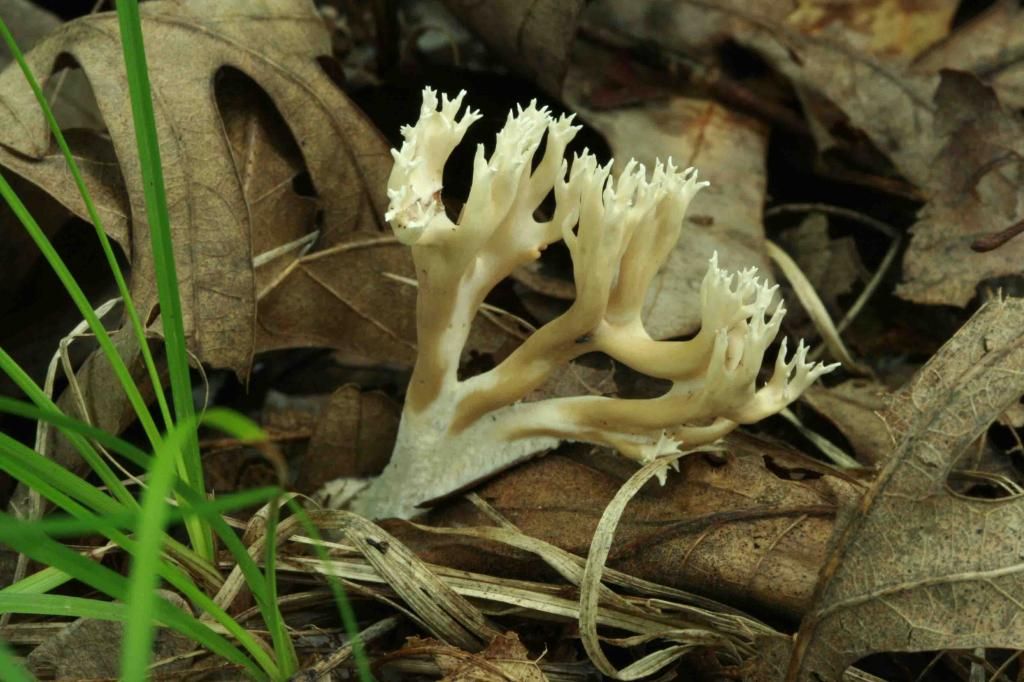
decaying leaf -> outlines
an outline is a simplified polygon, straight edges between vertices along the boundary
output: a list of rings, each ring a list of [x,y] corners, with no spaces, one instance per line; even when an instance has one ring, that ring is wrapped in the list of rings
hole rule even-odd
[[[850,443],[859,461],[867,467],[882,463],[892,450],[893,442],[891,433],[881,416],[890,399],[889,391],[885,387],[867,379],[852,379],[832,387],[814,386],[803,395],[805,402],[832,422]]]
[[[838,506],[852,504],[854,486],[825,474],[830,468],[794,454],[792,450],[745,436],[730,438],[727,458],[695,455],[680,461],[680,474],[670,476],[665,487],[647,486],[632,500],[619,525],[608,565],[641,578],[681,589],[692,589],[727,602],[750,604],[796,618],[807,608],[813,585],[831,533]],[[522,466],[478,489],[478,494],[523,532],[579,555],[585,555],[598,520],[608,502],[633,470],[612,460],[586,453],[580,462],[553,454]],[[420,535],[402,525],[388,526],[427,560],[471,570],[533,578],[540,567],[492,545]],[[432,513],[431,525],[468,526],[489,522],[467,506],[454,506]]]
[[[299,194],[298,186],[306,171],[301,150],[273,102],[253,81],[235,69],[223,69],[218,75],[215,88],[218,110],[229,146],[232,162],[248,204],[255,283],[258,292],[274,279],[295,256],[311,249],[319,235],[317,228],[317,215],[320,203],[315,197]]]
[[[19,47],[24,51],[61,23],[59,17],[27,0],[1,0],[0,5],[4,20]],[[14,59],[6,49],[0,53],[0,69],[5,66]]]
[[[903,175],[923,191],[928,200],[912,230],[914,236],[904,258],[903,282],[896,293],[913,302],[964,306],[974,297],[977,285],[986,279],[1018,272],[1024,249],[1020,240],[1013,240],[997,250],[982,254],[974,253],[969,246],[983,236],[1002,231],[1022,218],[1024,199],[1019,180],[1020,116],[1003,108],[992,90],[969,75],[945,70],[939,75],[912,73],[899,63],[883,62],[828,41],[814,40],[782,31],[776,34],[758,29],[745,32],[741,40],[769,58],[777,68],[804,85],[815,88],[839,107],[893,162]]]
[[[597,0],[589,10],[587,17],[615,26],[628,33],[662,43],[667,41],[689,52],[705,52],[714,48],[725,38],[746,30],[752,22],[766,29],[784,27],[793,33],[815,38],[836,38],[852,51],[907,60],[946,36],[958,4],[957,0],[935,0],[931,2],[907,2],[900,0],[796,0],[782,4],[771,0],[654,0],[638,3],[627,0]]]
[[[970,71],[994,88],[1004,105],[1013,109],[1024,108],[1024,63],[1020,58],[1024,49],[1024,11],[1016,0],[996,0],[984,11],[961,26],[953,33],[917,57],[913,63],[914,71],[932,74],[944,68]]]
[[[783,232],[780,240],[786,251],[798,265],[813,287],[815,292],[832,311],[837,310],[837,297],[851,292],[855,284],[865,272],[854,239],[850,237],[830,238],[827,217],[816,213],[810,215],[797,226]]]
[[[687,12],[699,9],[715,19],[710,34],[701,39],[690,30],[654,30],[654,13],[649,11],[630,25],[663,45],[675,49],[712,44],[728,37],[756,51],[797,85],[818,92],[842,110],[854,127],[864,132],[879,150],[888,156],[902,175],[921,189],[928,201],[913,229],[914,237],[905,257],[904,282],[896,293],[913,302],[963,306],[973,297],[979,281],[1018,272],[1024,253],[1022,240],[1014,240],[997,250],[980,255],[970,251],[970,244],[980,237],[1003,230],[1022,218],[1018,162],[1021,124],[1016,115],[1002,108],[992,91],[965,74],[912,73],[906,59],[883,58],[867,51],[856,39],[857,31],[818,30],[818,22],[793,21],[802,15],[734,0],[686,0]],[[664,13],[673,13],[668,3],[654,3]]]
[[[947,35],[955,13],[959,4],[959,0],[931,0],[927,2],[907,2],[903,0],[838,0],[798,0],[785,20],[788,25],[808,36],[834,36],[853,49],[881,57],[906,58],[915,56]],[[767,8],[774,5],[780,9],[788,9],[783,3],[761,3]]]
[[[160,140],[186,329],[199,358],[246,375],[254,351],[256,296],[253,267],[253,196],[246,193],[246,177],[239,169],[213,94],[215,75],[225,67],[242,72],[268,94],[297,141],[323,209],[325,227],[319,242],[327,247],[353,229],[377,230],[383,210],[384,176],[389,165],[383,140],[331,81],[316,60],[330,54],[328,35],[312,4],[296,0],[272,2],[190,0],[146,3],[142,11],[158,135]],[[123,161],[133,158],[135,144],[116,17],[108,12],[66,23],[26,55],[34,72],[45,78],[62,55],[81,65],[93,89],[124,175],[136,228],[132,233],[133,293],[145,319],[157,303],[138,165]],[[50,133],[35,101],[17,69],[8,68],[0,77],[0,91],[6,92],[0,111],[0,145],[36,160],[51,152]],[[183,64],[181,50],[190,56]]]
[[[82,73],[72,68],[65,68],[43,89],[48,98],[56,119],[63,129],[74,128],[95,128],[100,118],[88,84]],[[0,0],[0,14],[22,53],[26,52],[49,33],[61,24],[61,17],[28,0]],[[0,71],[14,60],[6,48],[0,51]]]
[[[278,277],[260,292],[256,343],[263,350],[300,347],[338,347],[348,358],[410,366],[415,356],[415,287],[385,277],[388,272],[408,277],[412,267],[407,248],[390,236],[364,232],[354,232],[339,240],[332,246],[298,258],[293,257]]]
[[[27,659],[29,669],[40,679],[76,680],[117,679],[121,668],[120,644],[123,633],[123,623],[80,617],[33,649]],[[155,670],[158,680],[164,674],[181,674],[192,662],[184,655],[193,650],[195,645],[185,636],[167,628],[157,628],[153,645],[153,661],[157,662],[172,659]],[[186,611],[191,610],[187,602],[175,593],[161,590],[161,596]]]
[[[74,154],[91,197],[109,237],[120,246],[127,256],[131,257],[132,247],[129,226],[129,202],[113,146],[103,136],[89,130],[68,130],[65,136]],[[26,191],[16,184],[20,196],[32,206],[39,206],[40,202],[32,201],[32,194],[44,192],[73,214],[85,220],[89,219],[84,203],[71,179],[63,156],[55,144],[38,158],[29,158],[9,150],[0,143],[0,166],[32,185]],[[38,250],[20,223],[11,215],[6,204],[0,211],[0,226],[4,226],[3,242],[0,251],[6,265],[11,263],[13,272],[5,266],[2,280],[17,280],[18,263],[25,259],[12,257],[24,254],[38,257]],[[33,214],[49,237],[67,216],[60,216],[61,222],[55,223],[37,210]]]
[[[443,676],[441,682],[504,682],[511,680],[526,682],[546,682],[547,678],[537,664],[531,659],[527,650],[513,631],[505,634],[495,636],[483,650],[477,653],[470,653],[437,640],[418,637],[410,637],[403,648],[393,653],[392,658],[427,655],[434,661]]]
[[[534,80],[549,93],[559,96],[566,72],[570,50],[578,16],[583,7],[583,0],[490,0],[486,2],[471,0],[445,0],[445,5],[466,24],[473,29],[492,50],[511,67]]]
[[[897,441],[896,449],[854,513],[849,514],[820,576],[813,607],[802,623],[787,678],[793,680],[837,679],[846,666],[871,653],[883,651],[915,651],[985,647],[1017,649],[1024,646],[1024,621],[1021,617],[1021,557],[1024,552],[1024,507],[1019,497],[994,500],[966,498],[950,492],[946,478],[965,449],[1024,392],[1024,299],[991,301],[940,350],[896,398],[884,415]]]
[[[987,254],[971,251],[972,243],[993,233],[1000,232],[1024,218],[1024,173],[1020,161],[1024,148],[1024,122],[1018,114],[1003,107],[992,89],[968,74],[943,70],[935,99],[934,143],[938,144],[926,183],[930,198],[912,229],[913,236],[904,259],[904,281],[896,292],[903,298],[922,303],[964,305],[974,297],[978,283],[988,278],[1020,273],[1024,255],[1024,239],[1013,239]]]
[[[393,448],[398,426],[400,407],[384,393],[359,390],[358,386],[348,384],[337,389],[328,399],[315,426],[305,455],[302,462],[295,490],[311,494],[325,482],[344,477],[365,477],[378,474],[386,464]]]
[[[711,254],[717,251],[724,269],[736,270],[756,265],[762,274],[772,272],[762,250],[764,235],[762,216],[766,185],[767,128],[758,122],[708,100],[677,97],[613,111],[597,111],[589,107],[579,89],[566,95],[582,118],[605,136],[616,160],[636,159],[652,169],[656,160],[670,158],[681,168],[695,166],[711,184],[693,199],[680,241],[648,291],[643,320],[653,338],[668,338],[696,332],[700,321],[699,291]],[[574,87],[578,89],[589,76],[583,72],[573,74]]]

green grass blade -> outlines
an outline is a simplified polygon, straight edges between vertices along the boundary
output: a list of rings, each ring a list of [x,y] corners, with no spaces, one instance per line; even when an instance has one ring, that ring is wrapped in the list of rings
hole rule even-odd
[[[7,680],[10,682],[34,682],[34,678],[21,666],[16,657],[4,641],[0,638],[0,670],[3,670]]]
[[[280,493],[279,488],[265,487],[227,495],[214,500],[204,501],[198,505],[181,508],[173,507],[168,510],[168,525],[173,525],[180,522],[189,515],[199,515],[204,518],[217,514],[225,514],[272,500]],[[78,537],[96,532],[95,518],[84,519],[66,515],[56,515],[37,521],[28,522],[22,521],[14,528],[6,531],[9,537],[28,539],[42,533],[52,538],[65,537]],[[134,510],[102,517],[107,527],[123,531],[133,529],[137,523],[139,514]],[[6,592],[8,588],[4,588],[0,593]]]
[[[117,437],[79,421],[65,417],[48,397],[9,356],[0,349],[0,364],[10,362],[3,365],[17,385],[37,403],[38,409],[5,397],[0,397],[0,410],[36,421],[46,421],[54,425],[77,446],[84,457],[92,450],[90,439],[127,458],[144,470],[151,466],[151,457],[136,447]],[[221,578],[215,567],[208,561],[172,538],[169,542],[172,554],[179,560],[188,565],[192,571],[205,577],[206,582],[216,582]],[[128,506],[139,507],[133,496],[130,502],[124,501]],[[43,495],[59,506],[66,508],[48,495]],[[63,474],[53,469],[55,475],[63,478]],[[176,486],[176,492],[181,493],[180,486]],[[75,489],[65,489],[73,494]],[[90,494],[95,491],[83,491]]]
[[[147,174],[152,172],[152,155],[147,156],[142,139],[156,143],[155,126],[152,122],[152,106],[147,87],[145,94],[149,107],[150,136],[140,135],[138,117],[136,124],[148,212],[152,229],[158,286],[175,410],[179,419],[193,413],[187,354],[170,237],[158,150],[155,159],[158,181],[155,185],[147,180]],[[93,222],[124,301],[166,423],[170,427],[171,419],[155,364],[152,359],[140,320],[95,208],[68,147],[37,82],[5,25],[0,20],[0,32],[21,66],[66,157]],[[89,305],[88,315],[83,309],[78,297],[84,298],[68,272],[66,281],[66,267],[4,179],[0,191],[24,224],[59,276],[97,337],[107,335],[97,330],[98,320]],[[100,339],[101,348],[112,364],[154,448],[159,443],[159,433],[138,390],[108,338],[106,344]],[[179,474],[195,490],[204,490],[197,446],[193,441],[176,460]],[[188,526],[194,549],[203,557],[212,558],[213,546],[209,531],[193,519]],[[127,42],[125,45],[134,113],[137,108],[135,102],[141,95],[132,86],[132,62],[138,62],[138,54],[129,59]],[[154,209],[164,216],[162,223],[153,220]],[[139,31],[138,51],[141,51],[141,29]],[[146,62],[142,54],[143,74]]]
[[[129,583],[124,577],[100,564],[82,556],[43,534],[39,534],[30,540],[26,541],[7,532],[19,522],[6,514],[0,513],[0,543],[7,544],[35,560],[58,568],[74,576],[80,581],[118,601],[125,602],[130,596]],[[153,604],[153,617],[212,651],[226,660],[241,666],[258,679],[263,679],[267,676],[254,661],[246,656],[226,639],[198,620],[162,599],[156,598]]]
[[[7,203],[26,230],[63,285],[82,316],[88,324],[103,352],[110,362],[119,381],[148,438],[154,446],[160,442],[160,434],[145,402],[128,369],[114,345],[106,329],[96,315],[91,304],[75,280],[62,259],[14,191],[4,176],[0,173],[0,195]]]
[[[141,468],[148,469],[152,464],[151,456],[132,444],[102,430],[69,417],[55,410],[42,409],[22,402],[0,396],[0,411],[30,419],[46,421],[63,431],[75,432],[102,445],[110,451],[122,456]],[[258,605],[264,611],[271,606],[264,591],[265,581],[257,565],[235,533],[219,515],[212,515],[205,518],[238,563]],[[202,423],[246,441],[257,441],[265,439],[265,435],[259,427],[243,417],[222,409],[214,409],[202,416]],[[176,486],[176,492],[184,498],[184,504],[197,508],[203,506],[203,498],[183,485]],[[53,463],[40,465],[47,470],[53,467],[53,474],[63,479],[67,472]],[[25,453],[33,453],[25,445],[19,444]],[[64,505],[52,500],[64,509]],[[4,466],[0,460],[0,470]],[[43,475],[43,485],[47,482]],[[11,473],[17,479],[18,474]]]
[[[33,489],[67,512],[77,516],[95,513],[113,515],[124,511],[125,507],[116,500],[76,475],[37,453],[18,441],[0,431],[0,470],[6,471],[10,476]]]
[[[283,673],[290,676],[298,670],[298,661],[289,632],[277,606],[277,579],[276,575],[277,531],[280,509],[277,499],[271,501],[267,524],[265,530],[266,538],[264,550],[264,565],[265,587],[268,605],[273,607],[261,611],[272,640],[276,656]]]
[[[57,427],[79,450],[87,461],[93,461],[99,458],[89,440],[99,443],[108,449],[124,456],[144,470],[151,466],[152,458],[138,448],[104,431],[64,416],[56,405],[13,359],[0,348],[0,369],[6,372],[21,390],[33,400],[41,411],[35,411],[16,401],[0,396],[0,410],[38,421],[46,421]],[[206,582],[214,583],[220,580],[219,574],[211,562],[173,539],[168,542],[173,555],[185,563],[195,572],[206,577]],[[137,502],[124,487],[114,488],[115,492],[120,491],[119,500],[129,506],[138,507]],[[182,493],[181,486],[176,485],[175,489],[178,494]],[[106,481],[112,474],[100,477]],[[123,500],[124,495],[131,499]]]
[[[150,232],[175,417],[178,422],[188,419],[194,412],[190,373],[178,282],[177,278],[158,138],[137,0],[118,0],[116,4],[131,102],[132,112]],[[189,487],[198,492],[205,491],[197,441],[194,437],[188,439],[177,458],[178,474]],[[202,556],[213,557],[213,546],[209,531],[198,524],[189,525],[189,534],[194,547]]]
[[[51,591],[75,578],[52,567],[46,567],[2,589],[0,593],[42,594]]]
[[[126,609],[122,603],[61,595],[33,594],[17,594],[0,592],[0,613],[15,613],[80,618],[89,618],[108,621],[124,621]]]
[[[155,452],[154,463],[149,470],[136,532],[138,546],[132,557],[127,601],[128,605],[128,616],[121,647],[121,676],[124,681],[145,680],[151,659],[155,628],[151,616],[160,598],[156,592],[159,571],[163,555],[163,540],[169,516],[169,506],[166,499],[172,492],[174,485],[176,456],[193,430],[192,420],[186,420],[170,430]]]
[[[371,671],[367,655],[360,636],[358,624],[355,613],[342,585],[334,576],[327,576],[327,582],[332,592],[347,636],[352,645],[352,652],[358,674],[361,682],[373,682],[374,678]],[[303,508],[290,498],[287,502],[289,508],[299,519],[300,523],[308,537],[313,540],[313,549],[319,559],[326,564],[330,563],[330,558],[323,546],[319,532]]]
[[[36,488],[40,493],[77,518],[91,521],[94,531],[113,541],[134,556],[138,556],[139,550],[137,543],[114,527],[107,519],[116,517],[125,510],[114,500],[65,469],[42,457],[21,443],[0,432],[0,469],[9,473],[12,477]],[[277,665],[264,651],[261,644],[193,583],[189,577],[179,569],[167,562],[157,562],[157,569],[160,575],[198,607],[206,611],[250,652],[266,671],[277,671]],[[219,515],[211,515],[209,521],[229,538],[228,542],[240,543]],[[18,404],[21,412],[53,417],[55,421],[69,419],[63,415],[49,415],[28,405]],[[97,515],[63,491],[70,490],[93,506],[101,515]],[[261,593],[263,586],[263,580],[256,568],[253,593]],[[16,401],[0,398],[0,408],[14,413],[11,403]],[[71,572],[76,579],[82,580],[82,576]],[[202,499],[190,492],[196,502]]]
[[[120,478],[86,438],[73,431],[63,432],[72,445],[118,501],[130,508],[138,508],[138,502],[122,482]],[[4,350],[0,347],[0,368],[36,406],[57,411],[57,406],[50,398]]]
[[[83,177],[44,93],[7,27],[0,17],[0,34],[20,67],[26,80],[33,91],[67,164],[94,228],[123,302],[136,338],[165,423],[165,428],[170,428],[172,421],[160,377],[149,347],[141,320],[99,214],[84,181]]]
[[[149,469],[148,486],[143,495],[142,507],[136,532],[138,547],[133,553],[132,569],[129,577],[128,618],[121,652],[122,660],[121,676],[126,680],[144,680],[148,671],[155,631],[150,617],[158,599],[155,592],[161,570],[161,550],[165,526],[170,516],[166,498],[173,490],[175,478],[175,452],[196,436],[194,416],[179,423],[169,432],[154,457],[155,464]],[[214,408],[204,420],[220,425],[230,435],[241,438],[253,437],[265,440],[265,434],[252,422],[226,410]],[[289,675],[298,667],[289,638],[286,645],[282,645],[284,659],[275,663],[280,675]],[[210,514],[197,515],[201,508],[210,506],[201,504],[190,510],[190,518],[202,520]],[[276,596],[272,592],[264,598],[276,604]],[[280,615],[276,607],[270,611],[279,619]],[[283,665],[290,666],[290,670],[281,669]]]
[[[242,542],[225,543],[237,562],[256,601],[272,639],[276,657],[283,673],[290,676],[298,669],[298,661],[290,634],[280,612],[277,597],[276,570],[276,534],[280,508],[276,499],[271,501],[271,507],[265,532],[266,540],[264,551],[264,570],[262,574]],[[266,440],[266,435],[256,424],[236,413],[221,409],[214,409],[204,415],[203,422],[208,425],[245,441],[258,442]]]

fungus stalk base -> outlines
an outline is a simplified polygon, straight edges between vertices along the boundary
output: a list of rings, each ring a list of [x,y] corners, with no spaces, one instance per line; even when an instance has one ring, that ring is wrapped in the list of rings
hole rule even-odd
[[[422,411],[406,410],[403,414],[391,460],[381,475],[353,501],[353,510],[370,518],[388,516],[408,518],[423,510],[417,507],[423,503],[449,495],[557,445],[559,438],[544,436],[528,436],[509,439],[509,434],[519,430],[519,422],[529,404],[518,404],[505,407],[485,415],[457,434],[452,434],[451,427],[458,407],[460,387],[456,385]]]

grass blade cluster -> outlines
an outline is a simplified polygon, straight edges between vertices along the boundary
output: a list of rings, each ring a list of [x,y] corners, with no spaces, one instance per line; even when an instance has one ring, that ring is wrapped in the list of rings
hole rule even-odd
[[[49,395],[1,348],[0,370],[10,376],[30,402],[0,397],[0,411],[53,425],[80,454],[103,488],[45,458],[7,434],[0,433],[0,469],[36,492],[64,513],[41,519],[19,519],[0,513],[0,541],[48,567],[0,590],[0,613],[72,616],[125,622],[125,634],[121,649],[122,679],[138,680],[147,678],[156,625],[175,629],[257,679],[286,679],[297,671],[298,663],[290,633],[278,607],[276,572],[276,536],[281,489],[265,488],[208,500],[206,495],[196,433],[200,425],[216,428],[246,443],[266,439],[259,427],[236,413],[214,409],[198,418],[194,408],[189,363],[157,131],[137,0],[118,0],[117,9],[151,241],[173,408],[168,404],[143,323],[98,212],[73,155],[39,83],[1,18],[0,32],[35,95],[84,202],[125,307],[128,326],[139,347],[164,425],[161,429],[108,332],[69,269],[7,179],[0,175],[0,193],[68,292],[110,364],[149,442],[152,454],[116,436],[64,415]],[[270,632],[272,648],[240,625],[203,588],[223,582],[214,562],[216,537],[235,560]],[[222,514],[261,503],[270,503],[269,531],[261,568]],[[128,578],[61,543],[58,538],[98,534],[133,557]],[[362,680],[372,680],[359,639],[356,620],[340,588],[333,580]],[[141,502],[107,461],[110,452],[145,471]],[[162,583],[174,588],[217,625],[216,629],[160,597],[156,590]],[[115,601],[47,594],[73,578]],[[0,666],[12,680],[31,679],[0,641]],[[190,544],[177,542],[166,532],[169,524],[184,523]]]

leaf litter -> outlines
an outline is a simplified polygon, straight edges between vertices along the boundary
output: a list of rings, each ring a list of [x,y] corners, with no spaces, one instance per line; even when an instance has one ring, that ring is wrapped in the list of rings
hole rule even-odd
[[[165,143],[162,152],[186,329],[196,353],[210,364],[247,375],[255,347],[255,289],[252,262],[252,215],[243,175],[239,175],[213,96],[214,75],[225,66],[238,69],[257,82],[281,112],[302,149],[312,184],[317,188],[329,229],[323,237],[326,244],[355,229],[378,229],[387,149],[377,133],[331,82],[316,60],[329,52],[318,15],[305,3],[200,2],[151,3],[144,6],[143,19],[151,28],[147,43],[158,133]],[[96,95],[110,138],[119,158],[129,158],[134,144],[115,16],[105,12],[67,23],[40,43],[26,56],[35,73],[50,74],[59,55],[68,55],[83,69]],[[0,79],[0,87],[11,94],[0,109],[0,144],[29,158],[41,158],[50,147],[49,133],[41,113],[16,69],[8,69]],[[132,234],[133,295],[145,319],[152,311],[155,301],[147,232],[140,228]],[[136,166],[125,164],[121,166],[134,217],[144,226],[141,179]],[[188,45],[190,68],[182,69],[177,55]],[[346,140],[344,146],[329,144],[332,139]]]
[[[492,52],[461,33],[444,46],[497,80],[498,59],[570,106],[622,159],[672,155],[714,181],[686,225],[695,242],[679,246],[646,305],[646,320],[660,339],[691,335],[702,264],[712,249],[734,265],[785,263],[778,271],[800,290],[808,318],[828,339],[825,352],[862,362],[866,377],[812,389],[788,419],[683,458],[664,488],[647,484],[668,462],[636,470],[607,454],[577,447],[528,463],[426,513],[420,523],[372,522],[348,512],[313,510],[331,559],[316,559],[299,524],[289,516],[276,527],[282,597],[301,651],[318,653],[299,675],[320,680],[351,666],[351,649],[340,642],[324,656],[326,631],[312,624],[325,599],[311,583],[337,575],[355,600],[382,671],[447,679],[635,679],[695,674],[753,680],[876,680],[878,654],[933,650],[950,670],[980,670],[988,649],[1024,650],[1016,597],[1019,476],[1021,381],[1021,301],[986,291],[997,284],[1018,292],[1020,211],[1018,8],[999,1],[960,26],[956,2],[779,3],[712,0],[576,3],[494,3],[486,8],[453,0],[444,3]],[[282,365],[294,396],[256,388],[256,409],[288,452],[295,488],[308,492],[335,475],[370,476],[384,463],[394,437],[401,383],[416,350],[411,260],[382,223],[387,115],[353,105],[327,63],[332,50],[358,67],[360,81],[380,86],[364,69],[372,61],[331,44],[322,18],[307,3],[190,2],[142,5],[168,175],[191,347],[199,362],[260,384],[282,357],[315,358]],[[132,291],[154,316],[139,178],[131,160],[115,23],[102,14],[59,26],[29,57],[53,85],[70,63],[88,78],[103,125],[69,134],[108,231],[132,265]],[[0,166],[59,210],[47,229],[56,234],[68,215],[85,215],[34,107],[11,69],[0,76]],[[478,318],[466,360],[469,372],[502,359],[534,321],[571,294],[553,258],[544,271],[521,272],[510,286]],[[95,355],[83,363],[60,405],[116,433],[131,426],[104,364]],[[653,390],[624,369],[585,361],[543,388],[544,393],[639,394]],[[226,562],[216,599],[250,626],[259,627],[238,568]],[[438,58],[413,35],[403,51],[388,45],[385,16],[376,43],[409,68]],[[232,521],[259,562],[267,539],[265,509]],[[865,466],[841,471],[810,455],[824,442]],[[33,261],[20,253],[0,283],[14,293],[30,275]],[[861,206],[847,208],[819,178],[870,192]],[[811,215],[793,241],[776,241],[776,224]],[[24,622],[0,624],[5,639],[38,642]],[[197,57],[186,69],[160,66],[183,44]],[[1015,664],[989,653],[991,680]],[[54,439],[47,453],[70,466],[72,453]],[[241,444],[227,442],[223,459],[250,459]],[[212,396],[228,383],[214,370]],[[913,336],[916,316],[930,339]],[[138,353],[120,336],[128,361]]]

